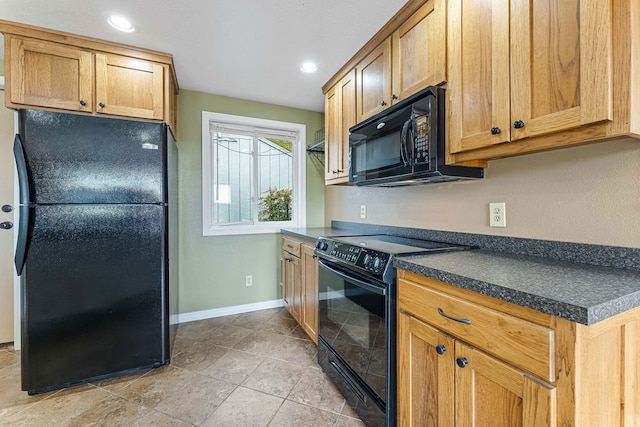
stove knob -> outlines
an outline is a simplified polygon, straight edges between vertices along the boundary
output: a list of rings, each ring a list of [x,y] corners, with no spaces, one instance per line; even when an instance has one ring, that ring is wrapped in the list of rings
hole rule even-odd
[[[376,257],[373,262],[373,266],[374,270],[378,270],[381,268],[382,260],[378,257]]]
[[[365,267],[369,267],[372,261],[372,257],[368,254],[366,254],[363,260],[364,265]]]

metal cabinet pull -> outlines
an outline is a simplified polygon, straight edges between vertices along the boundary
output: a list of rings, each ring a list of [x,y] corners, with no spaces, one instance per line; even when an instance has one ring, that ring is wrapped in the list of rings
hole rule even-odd
[[[442,308],[438,307],[437,312],[444,317],[449,319],[455,321],[466,324],[471,324],[471,320],[463,318],[458,318],[447,315]]]
[[[468,359],[464,357],[458,357],[460,358],[456,358],[456,362],[459,367],[462,368],[466,367],[468,363]]]
[[[444,354],[446,351],[446,346],[442,345],[437,345],[435,348],[437,353],[440,355]]]

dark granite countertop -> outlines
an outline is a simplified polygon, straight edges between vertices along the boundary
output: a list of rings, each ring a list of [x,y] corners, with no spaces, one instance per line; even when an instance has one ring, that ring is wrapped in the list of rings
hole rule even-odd
[[[590,325],[636,307],[640,306],[640,271],[578,263],[548,258],[485,250],[470,250],[458,252],[397,258],[394,263],[396,267],[480,293],[582,324]]]
[[[287,235],[310,242],[315,242],[320,237],[334,237],[347,236],[362,235],[363,233],[346,229],[323,227],[319,227],[315,228],[295,228],[281,229],[281,234]]]
[[[398,258],[393,262],[396,267],[480,293],[582,324],[590,325],[640,306],[640,248],[628,248],[465,233],[338,221],[332,221],[332,228],[298,228],[282,229],[282,233],[313,243],[319,236],[332,237],[373,234],[385,234],[471,246],[479,249],[466,251]]]

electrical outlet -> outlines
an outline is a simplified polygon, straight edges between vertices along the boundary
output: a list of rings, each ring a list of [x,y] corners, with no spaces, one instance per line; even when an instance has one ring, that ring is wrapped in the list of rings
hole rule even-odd
[[[365,219],[367,215],[367,206],[365,205],[361,205],[360,208],[360,217],[361,219]]]
[[[490,227],[506,227],[506,202],[500,202],[498,203],[490,203],[489,207]]]
[[[246,275],[245,279],[245,283],[246,287],[248,287],[252,286],[252,275]]]

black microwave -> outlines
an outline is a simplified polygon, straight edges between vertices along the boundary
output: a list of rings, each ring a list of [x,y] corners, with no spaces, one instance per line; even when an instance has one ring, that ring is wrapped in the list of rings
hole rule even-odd
[[[351,128],[349,140],[350,153],[349,182],[359,185],[398,186],[482,178],[484,174],[484,168],[445,165],[445,89],[438,87],[430,86],[357,125]]]

